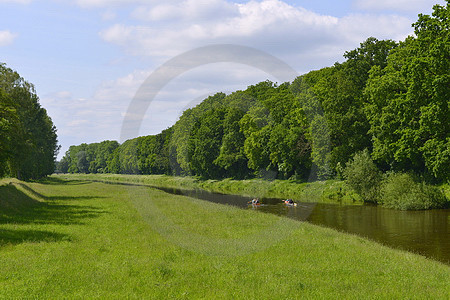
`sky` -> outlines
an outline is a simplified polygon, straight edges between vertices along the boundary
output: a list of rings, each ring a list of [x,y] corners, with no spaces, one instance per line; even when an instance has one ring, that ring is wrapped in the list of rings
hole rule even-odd
[[[291,81],[296,78],[281,78],[273,67],[274,62],[280,61],[299,75],[343,61],[343,53],[356,48],[369,37],[399,41],[414,33],[411,24],[415,22],[419,13],[430,14],[434,4],[445,4],[444,0],[258,0],[250,1],[208,0],[0,0],[0,62],[15,70],[28,81],[34,84],[42,106],[46,108],[58,131],[58,140],[62,147],[59,158],[73,145],[111,140],[123,141],[140,135],[156,134],[174,124],[185,109],[193,106],[208,96],[220,92],[230,93],[265,80],[276,82]],[[159,78],[159,87],[141,109],[140,124],[133,134],[123,133],[124,117],[133,118],[129,111],[136,96],[155,76]],[[172,76],[162,76],[161,68],[171,63],[172,71]],[[256,63],[242,63],[261,58],[268,68],[262,68]],[[185,53],[196,53],[195,63],[185,61],[193,58]],[[207,51],[209,46],[218,50],[219,54]],[[220,59],[222,54],[232,56],[227,60]]]

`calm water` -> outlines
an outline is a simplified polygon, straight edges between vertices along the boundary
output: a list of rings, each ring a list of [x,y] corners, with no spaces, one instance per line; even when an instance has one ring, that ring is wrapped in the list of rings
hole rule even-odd
[[[185,191],[170,189],[162,189],[167,192],[189,196],[217,203],[232,205],[248,209],[256,209],[262,212],[271,213],[314,224],[328,227],[365,237],[391,247],[410,251],[450,264],[450,210],[406,211],[387,209],[377,206],[352,206],[316,203],[298,203],[298,207],[289,207],[282,203],[280,199],[261,199],[262,205],[256,208],[248,205],[249,197],[211,193],[203,191]]]

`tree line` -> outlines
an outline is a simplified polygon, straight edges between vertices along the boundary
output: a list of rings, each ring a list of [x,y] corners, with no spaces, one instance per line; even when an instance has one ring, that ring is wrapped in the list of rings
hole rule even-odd
[[[298,77],[292,82],[277,84],[267,81],[250,86],[245,90],[229,94],[219,93],[209,97],[194,108],[187,109],[173,126],[156,135],[135,138],[120,144],[110,141],[100,143],[71,146],[59,164],[61,172],[192,175],[210,179],[233,178],[239,179],[256,177],[310,179],[324,179],[342,175],[345,165],[357,154],[366,150],[380,171],[413,172],[432,182],[444,182],[450,179],[450,147],[449,108],[450,94],[449,1],[446,6],[436,5],[432,15],[419,15],[418,21],[413,24],[415,34],[398,43],[391,40],[379,40],[372,37],[361,43],[359,48],[344,53],[345,61]]]
[[[38,96],[33,85],[25,80],[15,71],[9,68],[4,64],[0,62],[0,178],[5,176],[14,177],[25,180],[32,179],[36,179],[53,173],[55,168],[55,161],[59,148],[57,139],[56,128],[48,115],[46,110],[40,105]]]

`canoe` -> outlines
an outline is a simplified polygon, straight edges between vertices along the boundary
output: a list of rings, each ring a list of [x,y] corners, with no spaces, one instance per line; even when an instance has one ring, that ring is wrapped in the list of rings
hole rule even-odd
[[[297,203],[293,202],[292,203],[288,201],[290,200],[284,200],[284,203],[288,206],[297,206]]]

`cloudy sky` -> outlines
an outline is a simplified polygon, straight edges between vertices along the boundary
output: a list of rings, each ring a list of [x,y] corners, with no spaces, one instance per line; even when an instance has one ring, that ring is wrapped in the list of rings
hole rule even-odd
[[[47,109],[57,128],[60,143],[63,147],[60,156],[73,144],[97,142],[108,139],[120,141],[122,123],[132,100],[146,79],[159,67],[188,51],[206,46],[227,44],[249,47],[283,61],[299,74],[331,65],[343,60],[342,55],[345,51],[353,49],[371,35],[379,39],[402,40],[412,33],[411,23],[416,22],[418,13],[431,13],[433,4],[444,4],[444,0],[257,0],[251,1],[235,0],[0,0],[0,61],[15,70],[35,86],[42,105]],[[255,66],[242,64],[236,61],[211,63],[202,65],[200,60],[199,66],[185,70],[162,87],[151,102],[139,130],[139,135],[155,134],[172,125],[183,110],[216,91],[231,92],[267,79],[280,83],[280,78]]]

